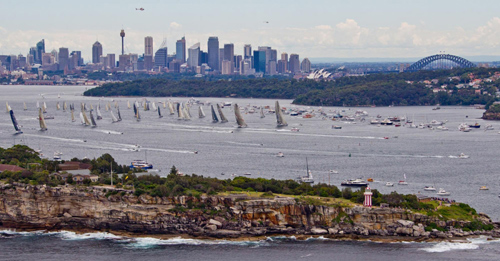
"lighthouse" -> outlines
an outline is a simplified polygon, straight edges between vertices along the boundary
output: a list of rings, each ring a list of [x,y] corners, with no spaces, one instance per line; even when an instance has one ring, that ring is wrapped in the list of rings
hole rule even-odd
[[[368,186],[365,191],[364,194],[365,197],[363,205],[365,206],[363,207],[372,207],[372,197],[373,193],[371,191],[370,187]]]

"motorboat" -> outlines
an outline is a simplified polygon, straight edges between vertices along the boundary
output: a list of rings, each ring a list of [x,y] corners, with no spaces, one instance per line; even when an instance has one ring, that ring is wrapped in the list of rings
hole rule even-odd
[[[384,120],[379,123],[382,125],[392,125],[393,123],[391,120],[387,119]]]
[[[426,191],[436,191],[436,188],[433,186],[425,186],[424,189]]]
[[[53,159],[58,161],[61,160],[61,156],[60,155],[56,155],[56,153],[53,157]]]
[[[445,123],[440,121],[434,120],[433,120],[429,123],[433,126],[441,126]]]
[[[400,180],[398,183],[398,185],[408,185],[408,183],[404,180]]]
[[[374,119],[370,121],[370,124],[375,124],[373,125],[380,124],[380,121],[376,119]]]
[[[298,128],[291,128],[291,131],[294,132],[299,132],[300,129]]]
[[[463,123],[459,125],[459,128],[458,126],[459,131],[466,132],[470,132],[471,130],[471,128],[466,124]]]
[[[471,128],[480,128],[480,124],[476,122],[475,124],[467,125]]]
[[[277,152],[279,153],[275,156],[278,157],[284,157],[284,154],[281,152]]]
[[[448,131],[449,129],[449,128],[442,126],[437,126],[436,129],[439,130],[444,131]]]
[[[342,182],[341,181],[341,186],[348,186],[359,187],[363,187],[368,186],[368,183],[363,180],[358,178],[359,179],[355,179],[345,180]]]
[[[441,187],[437,193],[437,195],[442,196],[447,196],[451,195],[451,193],[442,188]]]
[[[486,186],[482,186],[478,189],[481,190],[488,190],[490,189]]]
[[[390,182],[386,182],[385,186],[389,187],[393,187],[394,185],[394,183]]]
[[[373,178],[368,178],[367,181],[370,182],[374,182]]]
[[[485,127],[485,131],[488,130],[494,130],[494,127],[492,125],[488,125]]]
[[[457,157],[461,159],[465,159],[469,158],[469,155],[464,155],[466,154],[462,153]]]
[[[342,127],[337,125],[332,125],[332,129],[342,129]]]
[[[153,167],[153,165],[143,160],[135,160],[131,162],[130,168],[143,169],[152,169]]]

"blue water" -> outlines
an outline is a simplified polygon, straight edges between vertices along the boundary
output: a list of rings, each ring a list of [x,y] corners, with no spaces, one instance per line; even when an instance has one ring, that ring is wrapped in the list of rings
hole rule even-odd
[[[136,98],[91,98],[82,96],[85,86],[0,86],[2,97],[0,104],[9,103],[25,133],[16,136],[8,113],[0,114],[0,146],[5,148],[17,144],[25,144],[41,151],[50,159],[55,151],[61,151],[63,159],[94,157],[109,153],[121,164],[127,164],[136,159],[146,159],[165,176],[173,164],[184,173],[192,173],[226,179],[249,172],[252,177],[291,179],[306,173],[306,156],[315,181],[339,185],[344,178],[374,178],[370,186],[383,192],[416,193],[421,192],[432,197],[436,194],[422,191],[424,186],[433,185],[451,192],[450,199],[466,203],[500,221],[498,170],[497,166],[500,123],[479,120],[484,111],[468,107],[444,107],[440,110],[434,110],[430,107],[385,107],[367,108],[311,107],[290,105],[291,100],[280,100],[281,106],[288,108],[304,108],[317,111],[321,109],[329,114],[342,110],[348,115],[361,108],[370,114],[365,122],[347,123],[321,119],[319,115],[310,119],[284,115],[290,126],[277,130],[275,114],[267,114],[262,120],[257,113],[242,113],[249,128],[237,129],[232,109],[226,106],[223,110],[230,122],[213,124],[210,118],[197,119],[197,106],[191,107],[192,121],[178,120],[162,107],[163,118],[159,119],[156,112],[140,110],[142,119],[139,123],[134,119],[132,110],[127,108],[127,99],[132,103]],[[342,259],[356,259],[386,257],[403,252],[410,259],[428,259],[428,254],[445,260],[447,256],[421,250],[430,246],[423,244],[390,244],[322,241],[300,242],[292,241],[264,242],[260,245],[205,244],[195,245],[191,244],[157,245],[138,249],[133,243],[107,239],[67,240],[55,235],[34,235],[0,239],[0,253],[30,255],[24,249],[35,252],[38,259],[49,259],[56,253],[62,258],[107,260],[115,256],[105,253],[107,245],[110,252],[128,259],[144,257],[155,259],[170,257],[174,259],[207,260],[224,258],[233,260],[236,256],[243,260],[258,257],[269,259],[298,259],[302,256],[313,259],[338,257]],[[78,113],[81,101],[96,106],[100,101],[103,120],[97,121],[97,128],[84,127],[77,121],[71,122],[70,113],[56,110],[56,101],[74,103]],[[417,123],[446,120],[449,131],[442,131],[389,126],[377,127],[369,124],[369,120],[376,116],[407,116]],[[471,255],[456,254],[451,256],[458,259],[485,258],[498,253],[490,249],[491,244],[477,244],[477,249],[458,250],[462,245],[447,252],[471,253]],[[237,102],[241,107],[268,105],[274,108],[274,100],[259,99],[199,98],[201,102]],[[49,130],[40,133],[37,120],[36,101],[47,103],[48,111],[55,119],[46,121]],[[105,102],[117,100],[124,120],[118,123],[112,123],[108,112],[104,111]],[[478,122],[483,126],[468,133],[458,131],[457,126],[463,122],[471,124]],[[397,182],[407,176],[408,186],[384,187],[386,181]],[[162,102],[167,100],[187,102],[188,98],[147,98],[151,101]],[[483,131],[486,124],[493,124],[495,131]],[[470,156],[467,160],[455,158],[462,152]],[[343,126],[340,130],[331,129],[332,124]],[[487,185],[491,190],[479,191],[482,185]],[[283,152],[286,157],[276,158],[277,152]],[[209,116],[209,106],[203,106],[205,113]],[[141,146],[139,152],[133,152],[136,144]],[[27,104],[29,110],[23,111],[23,101]],[[300,128],[299,132],[290,131],[292,127]],[[374,257],[369,256],[370,250],[378,254]],[[333,168],[339,174],[329,174]],[[56,248],[49,248],[46,244],[54,244]],[[192,258],[184,258],[188,252]]]

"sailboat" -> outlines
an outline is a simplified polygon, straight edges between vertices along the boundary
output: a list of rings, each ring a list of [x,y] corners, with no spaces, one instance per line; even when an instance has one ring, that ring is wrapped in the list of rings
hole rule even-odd
[[[131,107],[130,103],[127,99],[127,108],[130,109]]]
[[[160,106],[158,106],[157,109],[159,117],[160,118],[164,117],[161,115],[161,113]]]
[[[43,102],[43,106],[42,107],[43,113],[46,113],[47,111],[46,112],[47,108],[46,104],[47,103]]]
[[[175,113],[175,111],[173,105],[170,101],[168,101],[168,105],[170,113],[170,115],[174,115]]]
[[[227,118],[225,117],[219,104],[217,104],[217,109],[219,113],[221,119],[221,123],[225,123],[228,122]]]
[[[190,111],[190,105],[186,104],[184,107],[184,111],[186,115],[187,114],[190,119],[192,117]]]
[[[214,120],[211,122],[216,123],[219,121],[215,111],[213,105],[211,105],[212,120]]]
[[[90,105],[90,111],[93,111],[94,109],[93,105],[91,103]]]
[[[36,103],[37,110],[39,107],[40,109],[40,104],[38,100]]]
[[[183,120],[184,118],[183,110],[182,108],[182,104],[180,103],[177,104],[178,120]]]
[[[161,103],[163,104],[163,108],[165,109],[166,107],[166,102]]]
[[[122,121],[121,114],[120,113],[119,106],[117,109],[118,121]]]
[[[16,119],[14,113],[12,109],[11,108],[10,113],[11,119],[15,129],[16,130],[16,134],[20,134],[24,132],[21,131],[21,128]]]
[[[57,102],[56,107],[57,110],[60,110],[61,106],[60,108],[60,104],[61,103]]]
[[[406,180],[406,174],[404,174],[404,180],[400,180],[398,183],[398,185],[408,185],[407,181]]]
[[[433,175],[431,172],[433,182],[434,184],[433,186],[425,186],[424,189],[426,191],[436,191],[434,179],[433,176]]]
[[[70,105],[71,117],[73,123],[75,121],[74,112],[74,105],[72,105],[74,104]]]
[[[248,127],[241,115],[241,113],[238,105],[235,102],[234,107],[235,114],[237,125],[238,123],[238,128]]]
[[[81,123],[82,125],[86,125],[85,120],[83,114],[83,112],[80,112],[79,117],[80,115]]]
[[[118,122],[118,120],[115,116],[112,110],[110,110],[111,117],[112,119],[112,123]]]
[[[260,108],[260,118],[265,118],[263,107],[262,105]]]
[[[288,126],[288,125],[285,119],[284,118],[283,113],[278,101],[276,101],[275,105],[275,109],[277,120],[277,127],[281,127]]]
[[[63,105],[63,111],[66,111],[67,109],[67,104],[64,100]]]
[[[82,119],[83,117],[83,121],[86,126],[91,125],[91,124],[88,118],[85,113],[85,104],[82,103],[81,114]]]
[[[95,120],[92,112],[94,111],[92,110],[90,110],[91,125],[94,129],[97,125],[96,126],[96,122]]]
[[[47,129],[47,127],[45,123],[42,111],[42,108],[39,108],[39,117],[40,131],[46,131]]]
[[[200,104],[198,112],[199,116],[199,118],[204,118],[205,116],[205,114],[201,105]]]
[[[116,109],[118,107],[118,103],[119,102],[115,101],[114,106]]]
[[[157,107],[154,101],[153,103],[152,101],[151,105],[151,109],[154,111],[158,110],[157,109]]]
[[[138,107],[138,103],[136,100],[136,103],[134,105],[135,116],[138,122],[139,120],[140,122],[140,116]]]
[[[189,111],[189,107],[187,106],[183,106],[183,115],[185,120],[190,120],[191,118],[190,112]]]
[[[142,107],[144,107],[144,111],[148,111],[149,109],[149,103],[146,99],[144,102],[144,106]]]
[[[27,110],[27,106],[25,101],[23,104],[24,111],[25,110],[26,111]]]
[[[314,180],[311,172],[308,167],[308,161],[306,156],[306,172],[307,176],[301,176],[298,178],[297,179],[298,182],[305,183],[314,183]]]
[[[8,102],[6,102],[6,112],[9,113],[10,111],[10,105],[9,107]]]
[[[100,111],[100,105],[98,105],[96,109],[96,116],[97,120],[101,120],[102,119],[102,115]]]

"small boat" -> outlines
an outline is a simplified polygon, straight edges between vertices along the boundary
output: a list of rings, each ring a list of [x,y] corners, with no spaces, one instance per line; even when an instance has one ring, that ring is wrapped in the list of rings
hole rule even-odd
[[[402,180],[398,182],[398,185],[408,185],[408,183],[406,181]]]
[[[40,130],[42,131],[46,131],[47,129],[43,115],[42,108],[39,108],[39,118],[38,116],[39,120]]]
[[[373,182],[374,181],[373,178],[368,178],[367,181],[369,182]]]
[[[436,191],[436,188],[433,186],[425,186],[424,189],[426,191]]]
[[[20,134],[24,132],[21,131],[21,127],[18,123],[15,117],[14,113],[12,109],[9,110],[12,122],[16,131],[16,134]]]
[[[380,121],[376,119],[374,119],[370,121],[370,124],[377,125],[375,124],[380,124]]]
[[[200,104],[198,112],[199,116],[199,118],[204,118],[205,116],[205,114],[201,105]]]
[[[308,163],[307,158],[306,156],[306,170],[307,176],[303,176],[299,177],[296,179],[298,182],[305,183],[310,183],[310,184],[314,183],[314,180],[311,172],[308,167]]]
[[[490,189],[486,186],[482,186],[478,189],[481,190],[488,190]]]
[[[463,123],[461,124],[460,124],[458,128],[460,130],[458,131],[466,132],[470,132],[471,130],[471,129],[467,124]]]
[[[151,169],[153,168],[152,164],[145,162],[147,161],[141,160],[135,160],[131,162],[130,168],[143,169]]]
[[[281,152],[277,152],[279,153],[275,156],[278,157],[284,157],[284,154]]]
[[[494,127],[492,125],[488,125],[485,127],[485,131],[488,130],[494,130]]]
[[[213,123],[217,123],[219,121],[213,106],[212,104],[211,106],[212,122]]]
[[[368,183],[363,180],[358,178],[359,179],[355,179],[345,180],[342,182],[341,181],[341,186],[348,186],[359,187],[363,187],[368,186]]]
[[[217,105],[217,109],[219,113],[220,119],[221,119],[220,121],[221,123],[225,123],[228,122],[228,121],[224,114],[223,114],[221,106],[218,103]]]
[[[53,159],[58,161],[62,159],[61,158],[59,155],[55,155],[54,154]]]
[[[283,114],[282,109],[280,106],[278,101],[276,101],[275,106],[276,115],[277,119],[277,127],[281,127],[288,126],[288,124],[284,118]]]
[[[442,126],[438,126],[437,125],[436,130],[447,131],[449,130],[449,128]]]
[[[393,122],[391,120],[387,119],[384,120],[379,123],[382,125],[393,125]]]
[[[395,185],[391,182],[386,182],[385,186],[389,187],[393,187]]]
[[[291,128],[291,131],[294,132],[299,132],[299,128]]]
[[[342,127],[337,125],[332,125],[332,129],[342,129]]]
[[[467,125],[471,128],[480,128],[480,124],[476,122],[476,123],[472,125]]]
[[[451,193],[447,191],[442,188],[441,187],[437,193],[437,195],[443,196],[447,196],[451,195]]]
[[[239,108],[237,104],[235,102],[234,107],[235,114],[237,125],[238,123],[238,128],[242,128],[247,127],[247,125],[241,115],[240,109]],[[221,117],[222,119],[222,115],[221,113]],[[219,112],[222,113],[222,111]]]
[[[462,153],[457,157],[461,159],[465,159],[469,158],[469,155],[464,155],[466,154]]]

